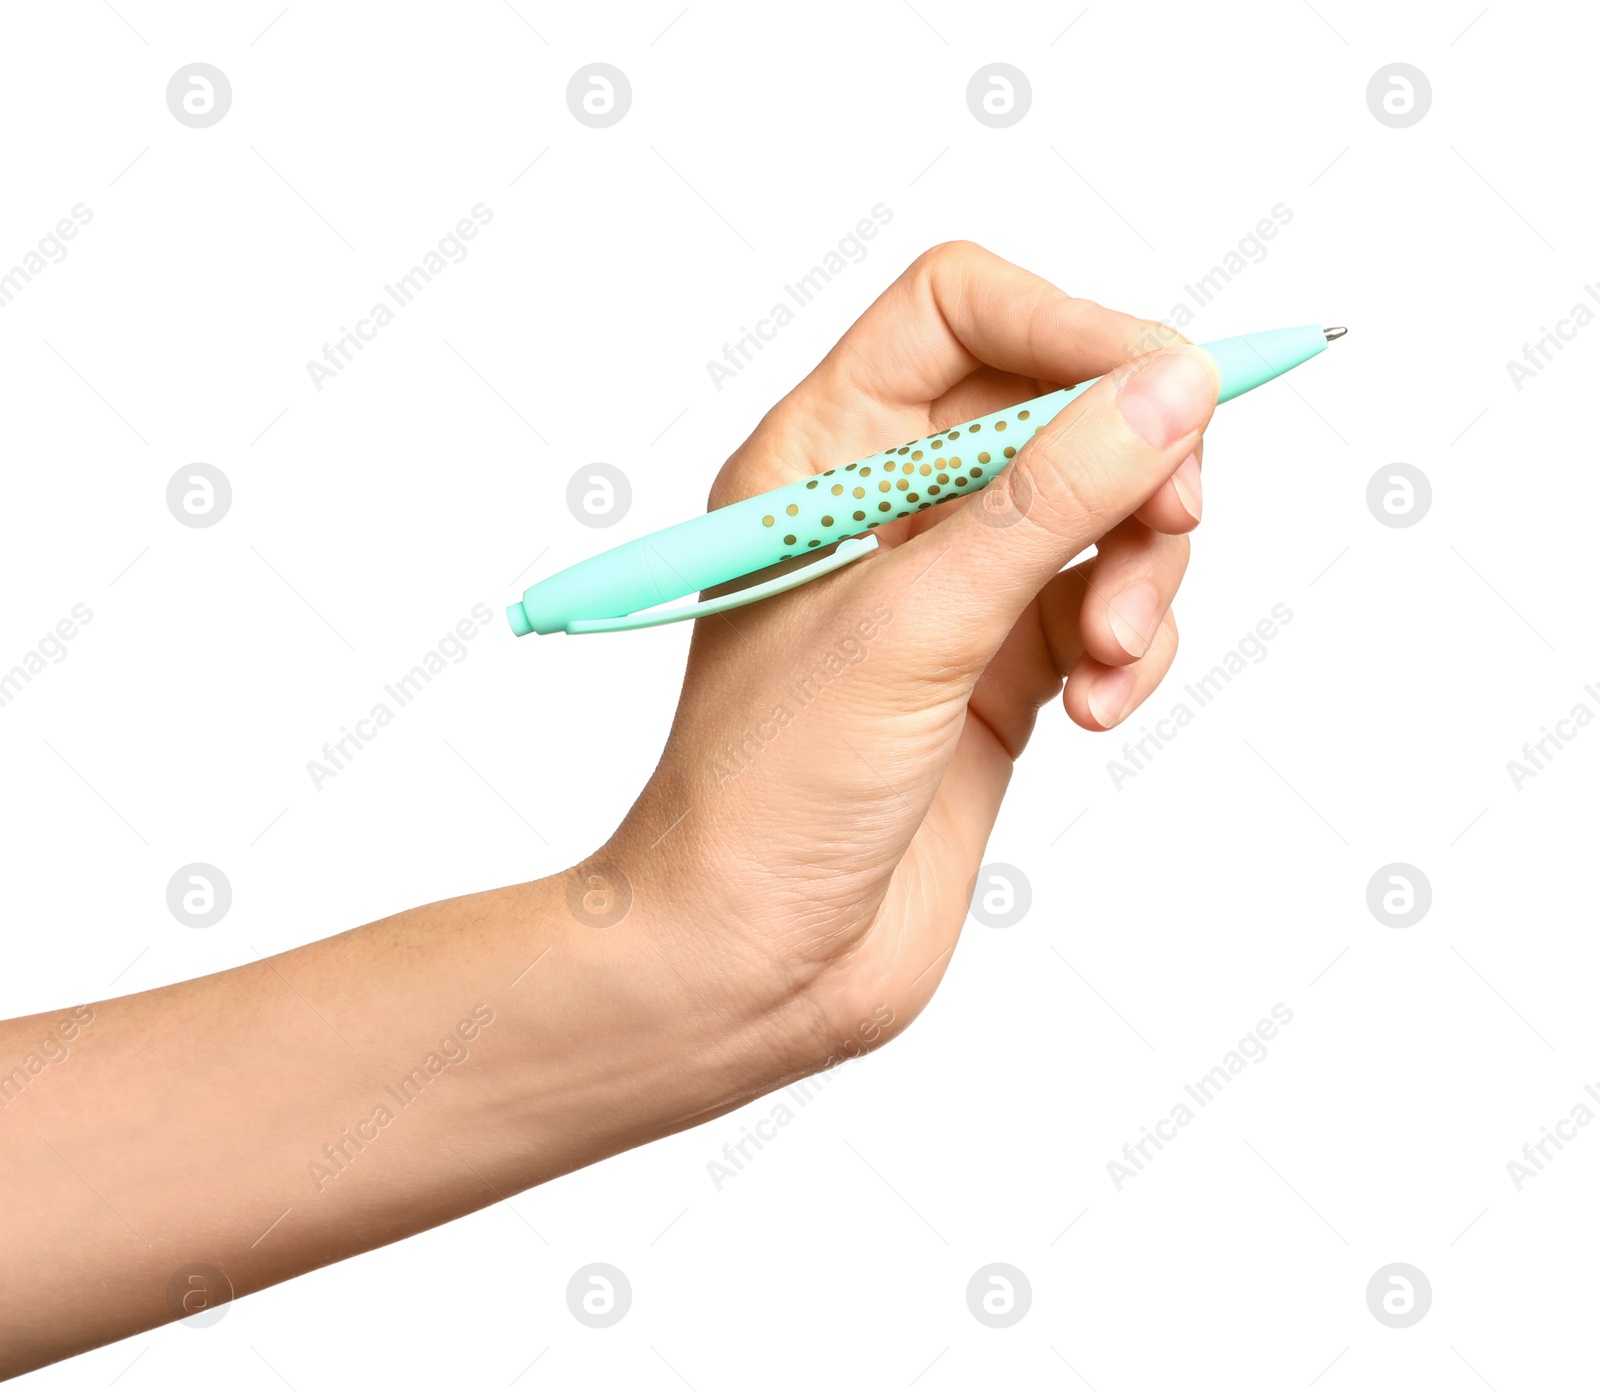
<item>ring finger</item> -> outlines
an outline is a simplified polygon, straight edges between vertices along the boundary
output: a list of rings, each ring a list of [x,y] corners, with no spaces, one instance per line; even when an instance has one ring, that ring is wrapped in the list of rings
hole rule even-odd
[[[1097,731],[1110,729],[1125,719],[1151,694],[1169,670],[1177,650],[1177,627],[1169,609],[1162,617],[1147,651],[1135,661],[1119,666],[1109,666],[1089,656],[1083,657],[1068,676],[1063,695],[1064,706],[1072,721],[1087,729]]]

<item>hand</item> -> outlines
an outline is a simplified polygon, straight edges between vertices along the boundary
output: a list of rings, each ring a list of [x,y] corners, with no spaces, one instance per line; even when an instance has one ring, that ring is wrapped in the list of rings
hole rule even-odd
[[[883,552],[787,595],[700,622],[668,750],[637,804],[606,848],[574,872],[426,906],[220,973],[61,1013],[0,1022],[0,1086],[0,1168],[26,1201],[7,1218],[9,1298],[0,1309],[0,1377],[178,1317],[195,1262],[240,1295],[425,1228],[714,1115],[891,1037],[924,1006],[950,960],[992,821],[1039,707],[1065,685],[1066,711],[1089,730],[1117,724],[1165,674],[1177,642],[1169,610],[1199,511],[1198,449],[1218,388],[1213,363],[1167,331],[1074,299],[974,247],[954,245],[921,257],[723,469],[711,501],[723,504],[1081,379],[1110,374],[1035,436],[1018,419],[1016,460],[982,493],[878,529]],[[585,876],[607,862],[631,881],[631,913],[603,923],[586,919]],[[1060,569],[1093,542],[1094,561]]]
[[[751,966],[748,982],[786,1001],[794,1048],[782,1066],[798,1074],[891,1037],[925,1006],[951,958],[997,810],[1040,707],[1061,693],[1069,717],[1092,732],[1113,728],[1147,697],[1171,665],[1178,638],[1170,607],[1188,560],[1187,532],[1200,521],[1200,439],[1216,402],[1216,365],[1173,331],[1076,299],[970,243],[929,250],[863,315],[819,366],[767,416],[721,471],[709,501],[715,508],[1077,381],[1109,374],[1036,434],[1015,421],[1016,460],[985,491],[881,527],[878,554],[767,602],[698,621],[675,723],[661,764],[623,826],[601,854],[686,933],[719,980],[729,960]],[[1095,558],[1061,569],[1093,543]]]

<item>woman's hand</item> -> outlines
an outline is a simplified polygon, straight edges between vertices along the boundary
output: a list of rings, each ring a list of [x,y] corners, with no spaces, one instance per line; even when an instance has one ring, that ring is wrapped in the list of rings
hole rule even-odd
[[[769,602],[700,622],[668,750],[626,823],[596,858],[563,875],[428,905],[228,971],[84,1007],[0,1023],[0,1170],[25,1200],[7,1215],[8,1298],[0,1308],[0,1377],[187,1314],[437,1224],[614,1153],[700,1122],[890,1036],[924,1006],[949,962],[995,813],[1039,706],[1061,690],[1076,722],[1100,730],[1125,717],[1167,670],[1177,641],[1169,610],[1199,511],[1198,446],[1217,394],[1214,364],[1181,342],[1122,367],[1172,334],[1068,296],[972,246],[951,246],[919,259],[727,464],[712,499],[721,504],[1093,375],[1110,374],[1035,436],[1018,417],[1016,461],[982,493],[881,528],[882,553]],[[632,901],[607,900],[606,878],[621,872]],[[1093,563],[1060,569],[1093,542]]]
[[[709,500],[715,508],[1090,377],[1106,376],[1039,432],[1011,421],[1019,454],[985,491],[881,527],[879,554],[772,600],[699,621],[675,723],[660,767],[614,840],[580,873],[626,874],[635,897],[692,937],[677,950],[695,953],[714,977],[772,993],[793,1026],[781,1071],[800,1074],[890,1037],[926,1005],[953,952],[996,812],[1040,706],[1061,694],[1069,717],[1089,731],[1113,728],[1147,697],[1171,665],[1178,639],[1170,608],[1200,515],[1200,447],[1218,391],[1215,364],[1173,331],[1078,300],[970,243],[929,250],[864,314],[820,365],[768,415],[722,470]],[[1061,569],[1092,543],[1094,559]]]

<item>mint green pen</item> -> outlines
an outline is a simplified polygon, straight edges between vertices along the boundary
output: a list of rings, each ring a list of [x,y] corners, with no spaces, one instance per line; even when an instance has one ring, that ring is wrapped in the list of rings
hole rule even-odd
[[[565,569],[527,589],[506,611],[514,634],[595,633],[647,627],[714,614],[789,590],[871,553],[878,544],[872,532],[881,525],[987,486],[1032,435],[1098,379],[1092,379],[741,501],[633,540]],[[1216,360],[1220,376],[1219,403],[1228,401],[1306,362],[1347,330],[1306,326],[1241,336],[1201,345]],[[672,603],[829,546],[832,551],[774,578],[710,600]]]

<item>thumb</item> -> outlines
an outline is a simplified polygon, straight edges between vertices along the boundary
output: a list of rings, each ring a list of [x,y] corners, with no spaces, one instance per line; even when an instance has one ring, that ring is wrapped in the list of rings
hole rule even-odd
[[[1195,449],[1215,407],[1219,386],[1216,364],[1204,350],[1184,343],[1135,360],[1109,373],[1036,432],[992,484],[972,496],[945,521],[892,551],[882,577],[897,601],[894,643],[921,672],[934,652],[939,671],[977,674],[995,653],[1033,598],[1069,561],[1142,505]]]

